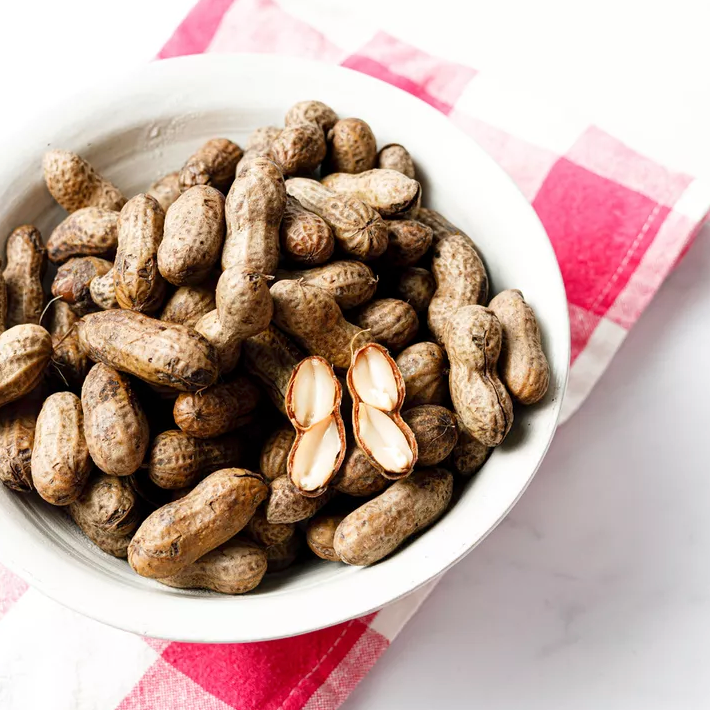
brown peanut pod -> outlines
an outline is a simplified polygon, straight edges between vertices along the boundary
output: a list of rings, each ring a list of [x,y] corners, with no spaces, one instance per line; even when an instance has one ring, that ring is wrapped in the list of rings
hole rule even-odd
[[[76,324],[79,318],[67,303],[60,300],[52,304],[52,314],[49,328],[52,338],[52,363],[57,372],[57,379],[66,386],[79,390],[90,367],[90,361],[80,344]]]
[[[191,436],[199,438],[213,438],[229,432],[249,422],[251,414],[259,403],[260,391],[247,376],[239,375],[232,382],[216,384],[204,390],[193,393],[181,393],[175,401],[173,412],[175,422],[182,431]]]
[[[89,163],[73,152],[61,150],[53,150],[44,154],[43,167],[45,182],[50,193],[65,210],[70,213],[86,207],[97,207],[109,210],[120,210],[127,201],[117,187],[97,173]]]
[[[232,335],[241,341],[263,331],[269,326],[273,312],[273,304],[269,289],[268,279],[260,272],[240,266],[235,266],[225,270],[220,277],[216,289],[216,307],[221,324]]]
[[[267,521],[265,507],[263,504],[257,510],[245,528],[245,532],[248,537],[257,543],[265,547],[273,545],[286,543],[295,534],[295,524],[291,523],[271,523]]]
[[[83,416],[80,398],[69,392],[60,392],[52,395],[45,400],[36,422],[35,437],[31,460],[31,465],[33,485],[40,496],[48,503],[59,506],[69,505],[80,496],[93,465],[84,435]]]
[[[52,343],[50,334],[43,327],[33,324],[25,324],[12,327],[0,334],[0,407],[21,398],[35,388],[42,379],[52,354]]]
[[[47,242],[47,252],[49,260],[55,263],[61,263],[72,257],[91,256],[105,257],[113,255],[118,244],[117,227],[119,213],[114,210],[108,210],[97,207],[86,207],[73,212],[54,229]]]
[[[129,200],[121,211],[118,222],[118,245],[114,267],[114,280],[117,301],[122,308],[139,312],[152,313],[161,306],[166,290],[166,284],[158,269],[157,253],[163,236],[165,215],[157,200],[145,194],[139,194]]]
[[[351,346],[371,341],[371,337],[358,327],[346,321],[334,298],[327,292],[315,286],[297,281],[286,280],[278,282],[271,287],[274,309],[273,321],[280,328],[294,337],[309,354],[322,356],[337,369],[345,370],[351,365]]]
[[[272,143],[269,149],[269,156],[279,167],[285,176],[306,175],[314,172],[326,156],[326,142],[323,130],[316,123],[304,123],[285,127]]]
[[[355,324],[367,332],[373,340],[394,351],[400,350],[410,343],[416,336],[419,328],[419,319],[413,307],[402,300],[390,298],[374,300],[362,307],[355,318]]]
[[[382,169],[396,170],[411,179],[416,179],[416,172],[414,163],[408,151],[402,146],[398,144],[387,144],[378,153],[375,167]]]
[[[240,468],[227,468],[213,473],[202,481],[187,495],[158,509],[143,522],[130,543],[128,553],[129,564],[141,576],[156,578],[165,578],[176,574],[198,559],[234,536],[244,527],[268,494],[268,487],[260,475]]]
[[[322,102],[314,100],[305,100],[297,103],[290,108],[285,116],[284,125],[289,126],[299,125],[305,123],[315,123],[326,133],[333,127],[338,120],[338,117],[334,110]]]
[[[278,166],[266,158],[255,158],[246,165],[232,185],[225,204],[226,234],[222,256],[222,269],[237,266],[269,276],[273,275],[277,269],[279,257],[279,229],[286,202],[286,195],[283,176]]]
[[[238,465],[244,458],[244,442],[238,437],[232,434],[213,439],[201,439],[190,436],[180,430],[171,430],[160,433],[153,441],[148,456],[148,472],[150,480],[158,486],[167,489],[177,489],[192,485],[201,478],[219,469]]]
[[[77,325],[81,345],[92,360],[106,364],[156,385],[165,385],[183,391],[195,391],[213,384],[218,376],[217,357],[213,346],[194,330],[184,326],[165,323],[132,311],[120,310],[110,310],[86,315]]]
[[[290,424],[285,424],[274,431],[265,442],[260,454],[260,472],[270,481],[287,474],[287,467],[288,457],[292,446],[295,440],[296,433]],[[284,401],[282,397],[282,406]]]
[[[333,494],[330,489],[317,497],[306,497],[292,484],[288,475],[283,475],[270,482],[270,493],[266,507],[266,518],[269,523],[294,523],[311,518],[315,513],[331,499]]]
[[[223,138],[216,138],[208,141],[197,150],[186,162],[179,173],[180,191],[184,192],[192,187],[199,185],[210,186],[224,192],[228,190],[234,178],[237,166],[243,154],[241,148],[230,140]]]
[[[340,467],[344,458],[346,445],[344,422],[340,413],[342,397],[342,388],[329,362],[319,356],[312,356],[301,361],[293,371],[287,390],[285,400],[286,413],[297,433],[288,457],[287,466],[288,475],[295,488],[304,495],[314,497],[321,495]]]
[[[227,328],[223,327],[216,309],[199,318],[194,327],[195,331],[201,335],[214,349],[216,356],[219,374],[225,375],[231,372],[237,365],[241,356],[242,340],[237,337]]]
[[[317,181],[304,178],[294,178],[287,181],[286,188],[287,193],[299,201],[304,208],[319,215],[331,228],[338,246],[347,255],[365,261],[374,260],[383,254],[387,248],[388,240],[386,224],[375,210],[363,201],[338,194]]]
[[[168,586],[186,589],[206,589],[220,593],[233,595],[246,593],[258,586],[267,570],[267,553],[257,545],[247,540],[233,538],[198,559],[172,576],[159,579],[158,581]]]
[[[490,447],[499,445],[508,433],[513,421],[513,405],[508,393],[498,376],[496,368],[502,343],[502,329],[499,321],[492,311],[481,306],[464,306],[451,316],[447,324],[445,345],[451,365],[449,380],[451,396],[455,410],[464,428],[483,444]]]
[[[415,220],[385,220],[389,236],[388,247],[384,257],[388,263],[394,266],[412,266],[425,256],[431,247],[433,239],[433,232],[431,228]]]
[[[185,191],[170,207],[165,217],[164,234],[157,251],[157,262],[160,273],[165,280],[176,286],[195,285],[205,280],[220,257],[225,235],[224,196],[217,189],[204,185],[198,185]]]
[[[179,171],[175,171],[164,176],[152,183],[147,192],[147,194],[156,199],[166,214],[171,205],[178,199],[181,194],[179,176]]]
[[[84,420],[84,432],[89,452],[96,466],[110,476],[126,476],[135,472],[143,461],[150,441],[148,420],[134,392],[129,377],[102,363],[97,363],[90,370],[82,386],[81,397]]]
[[[197,286],[184,286],[177,289],[166,301],[160,315],[160,320],[172,323],[179,324],[194,328],[200,318],[216,308],[214,283],[211,287],[205,284]]]
[[[503,338],[499,366],[501,378],[509,393],[522,404],[529,405],[540,401],[546,393],[549,385],[550,373],[549,364],[542,348],[540,330],[533,310],[525,301],[521,292],[517,290],[507,290],[500,293],[490,301],[488,308],[497,316],[502,328]]]
[[[267,569],[267,573],[273,573],[282,572],[293,564],[297,559],[302,548],[302,535],[297,531],[288,541],[267,547],[265,551],[268,564]]]
[[[325,265],[301,271],[291,271],[279,270],[275,276],[279,280],[288,279],[310,284],[316,286],[329,293],[341,309],[350,309],[367,303],[374,295],[377,288],[378,281],[370,267],[360,261],[335,261]]]
[[[125,558],[132,535],[140,523],[140,505],[138,497],[129,479],[109,475],[99,474],[89,480],[78,499],[69,505],[68,511],[71,517],[88,538],[106,553],[119,558]]]
[[[383,346],[375,342],[362,347],[355,352],[347,376],[347,382],[353,403],[353,434],[358,445],[367,456],[371,464],[387,478],[397,479],[410,475],[418,459],[418,445],[413,433],[400,414],[405,395],[404,380],[395,362]]]
[[[421,203],[421,187],[419,183],[394,170],[379,169],[375,168],[355,175],[343,172],[331,174],[323,178],[322,182],[328,188],[340,194],[363,201],[374,209],[384,218],[400,218],[415,217]]]
[[[408,303],[418,314],[426,312],[430,304],[436,290],[436,282],[431,272],[426,269],[418,267],[408,267],[401,272],[395,286],[395,292],[399,299]]]
[[[82,316],[96,309],[96,305],[91,296],[90,284],[97,277],[105,276],[112,268],[112,262],[96,257],[76,257],[69,260],[59,267],[52,283],[51,291],[53,296],[58,297],[68,304],[77,315]]]
[[[328,172],[357,174],[374,168],[377,157],[376,139],[369,125],[363,120],[356,118],[347,118],[337,121],[327,134],[328,150],[326,161]]]
[[[106,273],[100,276],[95,276],[89,283],[89,290],[91,299],[98,308],[105,310],[118,309],[119,305],[116,296],[113,266]]]
[[[308,524],[306,531],[306,541],[308,546],[315,555],[320,558],[328,561],[339,562],[340,560],[334,549],[333,545],[336,529],[346,516],[344,513],[334,513],[332,514],[321,514],[311,519]]]
[[[373,564],[392,553],[411,536],[432,524],[444,513],[450,502],[453,490],[453,475],[442,468],[418,470],[407,478],[396,482],[380,495],[364,504],[348,515],[337,528],[334,539],[334,551],[340,560],[351,565],[363,566]]]
[[[343,463],[338,473],[331,483],[331,487],[337,491],[355,497],[368,497],[383,491],[392,481],[384,477],[377,468],[373,466],[367,454],[354,443],[350,443],[347,449]]]
[[[271,144],[278,136],[283,129],[275,126],[263,126],[255,129],[250,135],[246,144],[246,152],[253,151],[258,151],[263,154],[268,151]]]
[[[452,469],[461,476],[470,477],[480,469],[486,461],[492,450],[490,447],[484,445],[474,437],[463,427],[457,418],[458,439],[456,444],[453,449],[449,459],[449,463]]]
[[[429,342],[421,342],[410,346],[401,352],[396,359],[396,363],[402,375],[405,384],[406,394],[405,402],[406,408],[424,404],[444,404],[448,398],[448,365],[445,353],[439,345]]]
[[[458,436],[456,418],[452,411],[440,406],[427,404],[411,408],[402,414],[402,418],[412,431],[417,441],[418,451],[418,466],[433,466],[441,462],[448,457],[457,442]]]
[[[331,228],[320,216],[303,208],[296,198],[288,196],[280,227],[280,243],[282,253],[291,260],[299,264],[312,265],[321,264],[329,260],[334,251],[335,241]]]
[[[14,407],[6,407],[0,410],[0,480],[6,487],[19,492],[27,492],[33,489],[31,470],[31,459],[35,433],[36,420],[42,405],[42,398],[33,393],[15,402]]]
[[[44,308],[45,300],[42,282],[47,263],[47,255],[40,232],[33,225],[24,225],[15,229],[6,240],[6,264],[3,274],[5,283],[7,302],[6,327],[10,328],[16,325],[28,323],[38,323]]]

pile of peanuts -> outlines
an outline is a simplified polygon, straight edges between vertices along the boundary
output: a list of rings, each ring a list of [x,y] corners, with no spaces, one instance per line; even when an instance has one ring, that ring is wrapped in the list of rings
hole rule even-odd
[[[42,164],[48,191],[68,214],[45,242],[34,225],[20,225],[8,237],[0,295],[0,478],[8,488],[63,507],[82,532],[105,553],[126,559],[136,573],[171,586],[238,594],[255,588],[267,572],[279,572],[309,553],[334,563],[375,564],[446,512],[456,486],[466,483],[510,432],[515,406],[538,403],[548,388],[549,372],[535,315],[518,290],[507,290],[489,299],[487,270],[472,240],[438,213],[421,206],[422,191],[411,156],[401,144],[379,149],[369,124],[357,118],[342,118],[320,101],[304,101],[287,111],[283,128],[259,127],[243,149],[224,137],[208,141],[178,169],[129,199],[76,153],[53,149]],[[50,298],[42,286],[49,261],[54,269]]]

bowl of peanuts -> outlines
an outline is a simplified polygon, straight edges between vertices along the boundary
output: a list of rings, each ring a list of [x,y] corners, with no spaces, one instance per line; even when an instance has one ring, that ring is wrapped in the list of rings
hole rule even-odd
[[[46,113],[7,143],[0,171],[0,238],[4,244],[0,312],[0,561],[48,596],[99,621],[143,635],[193,642],[244,642],[293,636],[376,611],[436,578],[474,548],[505,517],[532,479],[555,433],[569,368],[569,323],[563,283],[550,241],[530,205],[491,158],[436,110],[396,88],[349,70],[298,59],[256,55],[208,55],[155,62],[133,75]]]

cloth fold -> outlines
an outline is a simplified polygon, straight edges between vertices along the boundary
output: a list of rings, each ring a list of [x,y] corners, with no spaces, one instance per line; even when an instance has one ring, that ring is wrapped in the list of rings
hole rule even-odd
[[[513,178],[540,216],[555,249],[567,289],[572,329],[572,368],[563,417],[567,418],[581,405],[632,327],[688,246],[710,208],[710,186],[687,175],[674,172],[640,155],[595,126],[510,91],[472,68],[434,57],[348,14],[347,7],[315,3],[266,0],[200,0],[157,56],[164,58],[204,52],[271,52],[341,64],[398,86],[438,109],[481,144]],[[145,639],[109,628],[55,605],[7,571],[0,570],[0,705],[9,710],[37,706],[49,697],[53,708],[144,710],[333,710],[341,705],[429,594],[435,582],[378,613],[293,639],[252,644],[187,644]],[[46,663],[55,673],[53,683],[37,684],[32,671]],[[115,663],[103,662],[108,649],[118,650]]]

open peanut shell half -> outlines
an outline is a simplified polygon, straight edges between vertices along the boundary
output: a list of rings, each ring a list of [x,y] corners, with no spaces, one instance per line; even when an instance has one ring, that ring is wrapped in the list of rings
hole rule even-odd
[[[347,376],[348,388],[353,400],[353,432],[357,443],[373,465],[387,478],[396,479],[405,477],[411,473],[417,461],[418,449],[414,435],[399,413],[405,398],[405,384],[398,367],[383,345],[372,343],[364,346],[355,352]]]
[[[340,411],[342,396],[342,387],[331,366],[323,357],[311,356],[301,361],[292,373],[285,396],[286,413],[297,433],[288,457],[287,470],[291,482],[303,495],[315,497],[321,495],[342,464],[346,448],[345,428]]]

